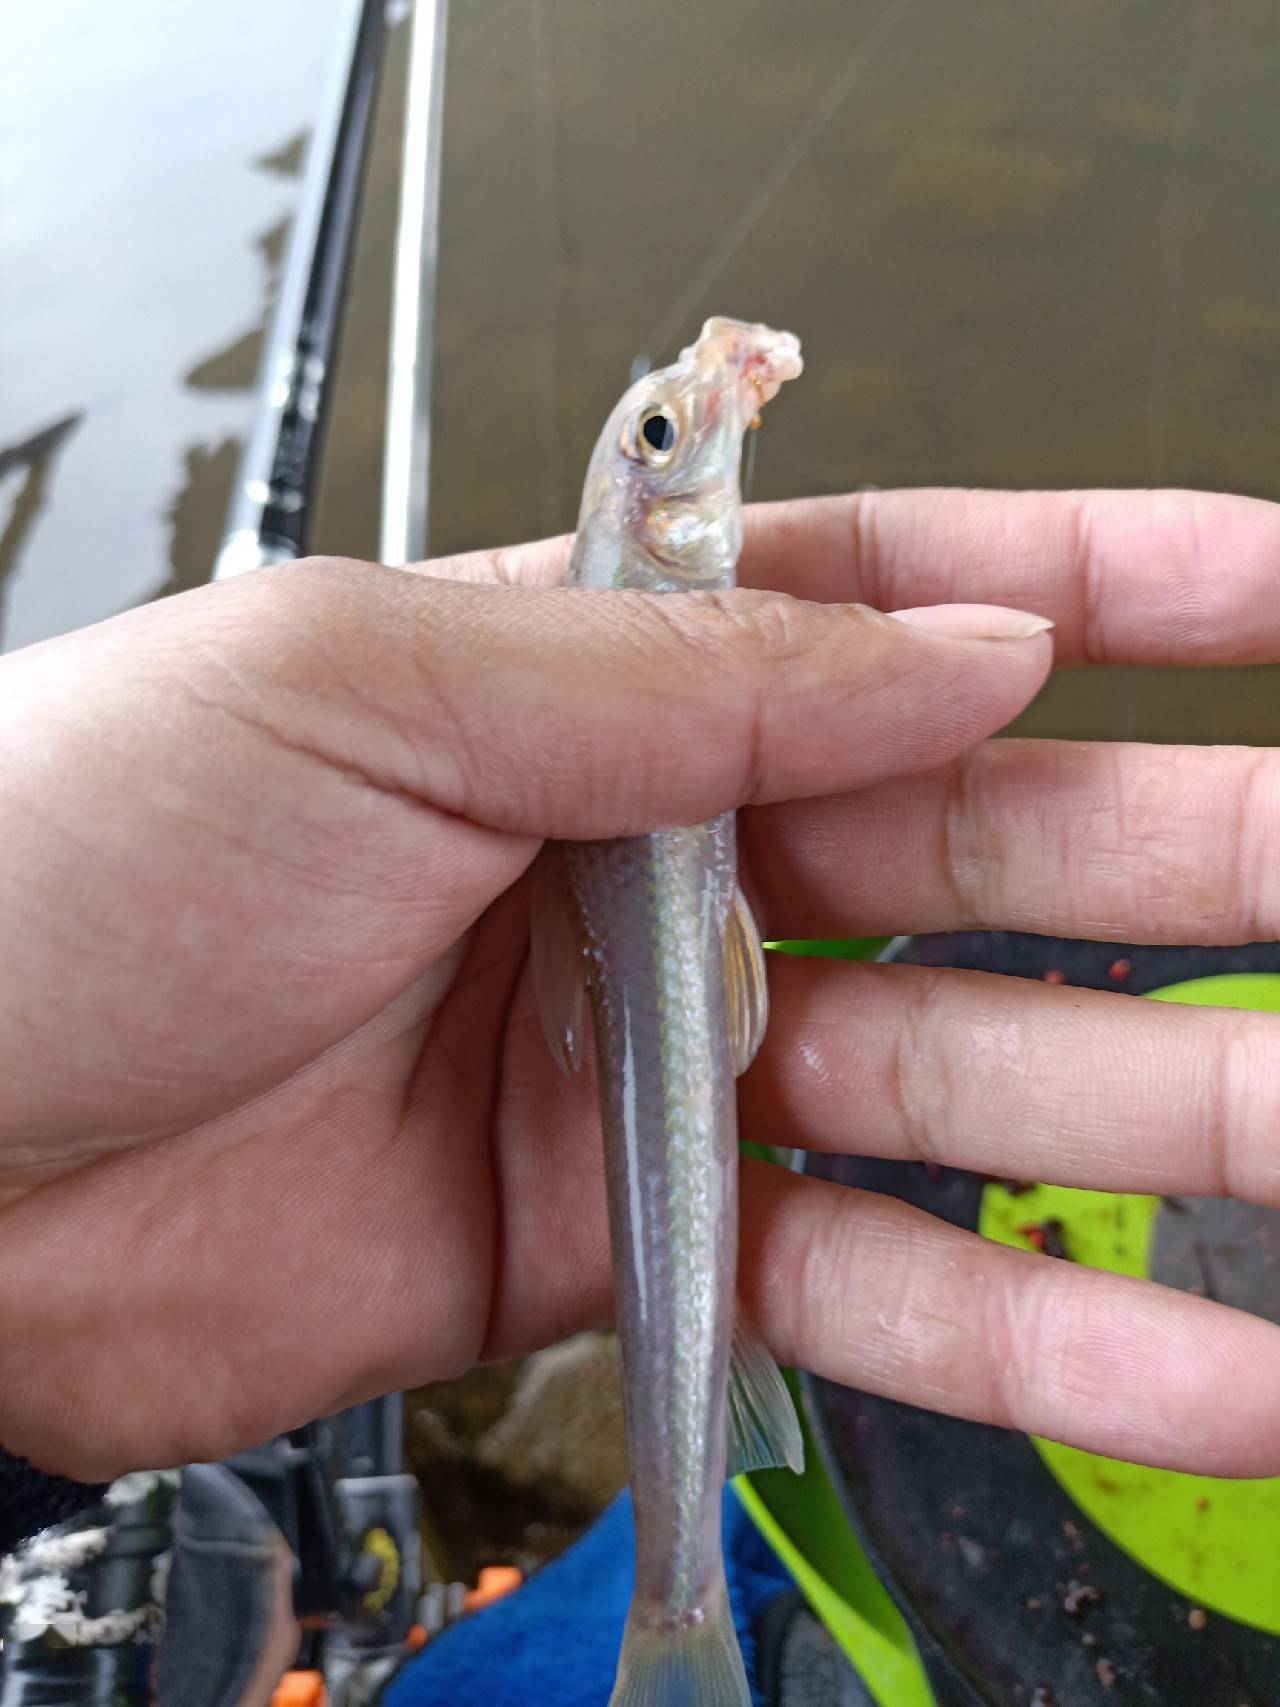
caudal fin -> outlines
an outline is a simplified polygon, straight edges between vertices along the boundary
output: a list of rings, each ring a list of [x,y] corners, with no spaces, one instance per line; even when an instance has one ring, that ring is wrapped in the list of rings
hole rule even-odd
[[[700,1623],[673,1630],[656,1628],[632,1616],[626,1626],[617,1677],[608,1707],[751,1707],[751,1695],[723,1582]]]

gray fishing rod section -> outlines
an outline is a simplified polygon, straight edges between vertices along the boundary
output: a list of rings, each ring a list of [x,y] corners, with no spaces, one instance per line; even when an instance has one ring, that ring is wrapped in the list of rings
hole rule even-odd
[[[299,204],[286,253],[277,300],[260,369],[258,412],[240,463],[226,530],[212,576],[219,581],[255,568],[295,559],[305,553],[322,439],[332,394],[331,373],[337,352],[352,250],[373,126],[388,24],[387,0],[348,0],[331,78],[311,138]]]
[[[381,561],[395,567],[427,556],[431,437],[431,416],[443,122],[447,0],[415,0],[409,57],[399,215],[394,247],[380,544]]]

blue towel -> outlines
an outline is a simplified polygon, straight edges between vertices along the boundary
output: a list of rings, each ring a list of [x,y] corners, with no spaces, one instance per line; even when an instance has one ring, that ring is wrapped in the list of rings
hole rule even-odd
[[[382,1697],[386,1707],[509,1707],[516,1702],[553,1707],[605,1707],[612,1687],[634,1573],[634,1531],[630,1498],[624,1494],[614,1501],[589,1532],[557,1560],[540,1570],[518,1592],[449,1628],[403,1668]],[[794,1585],[788,1572],[761,1536],[732,1490],[725,1490],[724,1549],[731,1604],[749,1679],[754,1680],[754,1625],[766,1602]]]

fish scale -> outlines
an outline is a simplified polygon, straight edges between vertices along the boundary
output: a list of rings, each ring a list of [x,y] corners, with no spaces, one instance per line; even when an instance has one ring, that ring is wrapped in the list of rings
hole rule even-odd
[[[714,1566],[705,1546],[705,1531],[718,1528],[719,1488],[724,1472],[723,1386],[729,1346],[719,1308],[725,1286],[732,1288],[736,1202],[727,1185],[718,1133],[724,1089],[733,1085],[723,1045],[723,1002],[718,965],[726,872],[721,846],[730,828],[724,823],[573,849],[574,887],[594,956],[593,997],[601,1075],[626,1103],[628,1082],[638,1149],[633,1170],[610,1170],[616,1217],[630,1212],[637,1180],[649,1213],[632,1219],[633,1248],[615,1254],[620,1272],[633,1269],[644,1275],[634,1336],[621,1324],[627,1392],[643,1391],[643,1403],[629,1398],[629,1421],[649,1442],[645,1477],[636,1479],[640,1530],[651,1514],[657,1545],[646,1549],[639,1576],[663,1616],[679,1621],[697,1610]],[[659,1064],[651,1085],[627,1065],[638,1058]],[[606,1131],[607,1153],[625,1155],[623,1134]],[[636,920],[635,929],[618,930],[619,916]],[[719,1330],[722,1344],[706,1355]]]

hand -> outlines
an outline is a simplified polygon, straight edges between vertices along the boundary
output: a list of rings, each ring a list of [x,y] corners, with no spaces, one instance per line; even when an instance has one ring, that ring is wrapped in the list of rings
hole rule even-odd
[[[436,564],[425,575],[320,560],[205,589],[0,661],[0,1443],[83,1478],[216,1456],[354,1400],[531,1349],[610,1315],[606,1233],[593,1084],[559,1078],[541,1040],[526,976],[527,869],[543,838],[618,835],[742,806],[747,873],[767,935],[837,935],[982,926],[1125,940],[1229,943],[1280,934],[1280,888],[1272,871],[1280,761],[1266,753],[984,741],[1032,699],[1051,664],[1051,636],[976,638],[998,615],[914,610],[957,596],[1053,617],[1058,662],[1221,663],[1280,659],[1280,511],[1250,500],[1169,494],[1065,496],[897,493],[762,509],[752,517],[743,578],[780,592],[663,599],[558,590],[565,542]],[[1096,1188],[1280,1197],[1280,1030],[1265,1016],[1185,1009],[959,973],[774,960],[774,1022],[741,1096],[744,1136],[949,1163]],[[744,1291],[780,1358],[862,1387],[1164,1465],[1255,1475],[1279,1471],[1280,1329],[1202,1300],[991,1245],[891,1202],[750,1165],[744,1171]],[[916,611],[894,622],[864,607]]]

